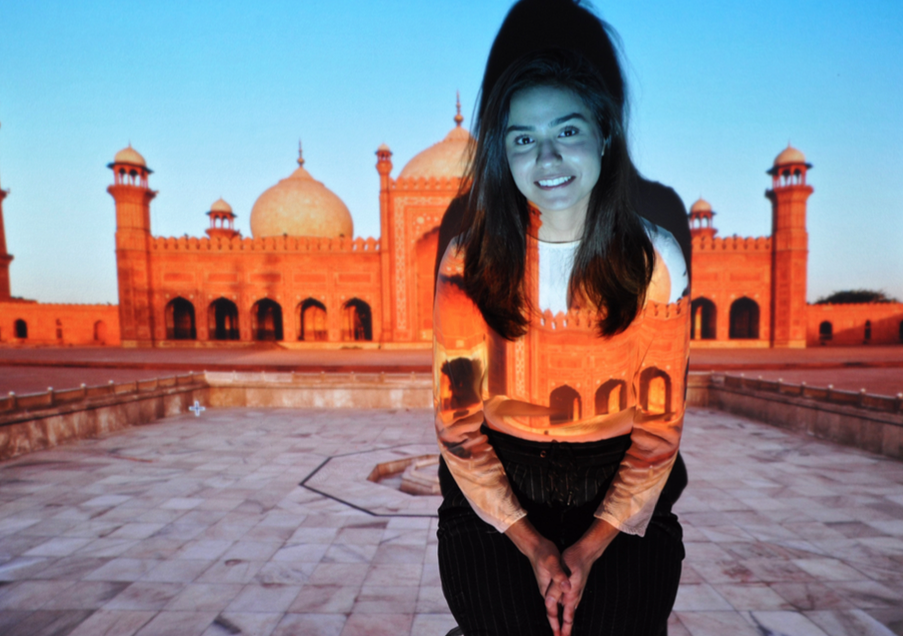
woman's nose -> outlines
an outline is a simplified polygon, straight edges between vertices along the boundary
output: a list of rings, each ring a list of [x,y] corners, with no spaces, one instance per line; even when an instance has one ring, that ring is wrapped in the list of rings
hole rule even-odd
[[[537,163],[541,165],[550,165],[556,163],[561,160],[561,156],[556,146],[555,142],[551,140],[538,142],[537,154]]]

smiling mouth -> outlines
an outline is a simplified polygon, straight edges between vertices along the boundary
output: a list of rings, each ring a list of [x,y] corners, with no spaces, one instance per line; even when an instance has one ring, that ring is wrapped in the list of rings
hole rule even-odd
[[[559,187],[567,184],[574,180],[575,176],[564,176],[550,179],[539,180],[535,183],[542,189],[549,189]]]

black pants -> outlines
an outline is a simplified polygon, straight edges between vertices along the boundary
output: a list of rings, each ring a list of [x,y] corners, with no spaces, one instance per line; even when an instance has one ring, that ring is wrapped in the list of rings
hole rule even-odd
[[[444,463],[439,466],[444,500],[439,512],[439,567],[444,593],[453,615],[466,636],[547,636],[551,634],[543,603],[530,562],[509,539],[484,522],[473,512]],[[574,636],[660,636],[666,633],[667,620],[676,596],[684,553],[680,525],[669,509],[682,487],[669,489],[674,498],[663,497],[643,538],[620,533],[592,568],[575,619]],[[484,428],[504,466],[515,493],[537,530],[562,550],[577,541],[589,527],[629,443],[629,436],[585,444],[528,442]],[[686,481],[682,463],[676,479]]]

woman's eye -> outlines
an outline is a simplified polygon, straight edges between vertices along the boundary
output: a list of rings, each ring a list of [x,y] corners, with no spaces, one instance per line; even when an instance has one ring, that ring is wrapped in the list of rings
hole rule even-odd
[[[526,145],[532,142],[532,138],[531,138],[527,136],[518,136],[520,137],[516,137],[514,141],[515,145]]]
[[[578,129],[574,127],[568,127],[563,129],[559,136],[565,137],[569,137],[578,134]]]

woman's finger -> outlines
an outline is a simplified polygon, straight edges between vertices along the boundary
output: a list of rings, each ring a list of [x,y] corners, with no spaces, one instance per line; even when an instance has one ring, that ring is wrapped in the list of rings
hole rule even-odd
[[[544,595],[544,602],[548,619],[554,636],[562,636],[561,629],[559,622],[559,606],[561,599],[560,585],[553,578],[550,582],[550,584]]]

